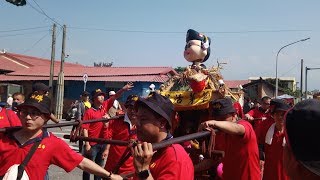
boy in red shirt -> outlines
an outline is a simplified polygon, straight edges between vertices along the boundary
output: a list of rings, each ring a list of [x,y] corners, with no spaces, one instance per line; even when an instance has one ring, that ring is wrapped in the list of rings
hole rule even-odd
[[[105,134],[105,138],[108,139],[127,141],[132,140],[137,140],[136,133],[136,117],[134,113],[134,105],[138,98],[138,96],[134,95],[129,95],[125,103],[126,113],[124,118],[120,120],[121,119],[115,120],[110,120],[108,128],[110,133]],[[114,171],[117,164],[122,156],[125,152],[127,148],[126,146],[107,145],[106,149],[103,153],[103,157],[108,159],[107,160],[104,168],[108,171]],[[122,165],[117,173],[119,174],[123,174],[127,173],[134,172],[133,159],[131,155]]]
[[[25,172],[23,176],[27,176],[33,180],[40,180],[44,179],[46,172],[51,164],[54,164],[62,168],[68,172],[72,171],[75,167],[82,169],[106,178],[122,179],[119,175],[115,175],[108,172],[93,162],[72,150],[65,142],[55,136],[51,133],[49,133],[42,128],[44,124],[46,124],[50,117],[50,111],[51,101],[46,95],[32,94],[26,101],[26,102],[18,106],[18,113],[22,123],[22,128],[16,131],[0,134],[0,180],[6,174],[17,175],[17,173],[12,174],[17,164],[21,164],[35,142],[41,141],[38,147],[25,168]],[[8,173],[8,169],[10,169]]]
[[[264,121],[261,126],[260,135],[258,136],[258,140],[260,144],[264,144],[263,149],[265,155],[265,159],[263,176],[263,180],[288,180],[288,176],[286,174],[284,170],[283,163],[283,151],[285,143],[283,128],[284,130],[284,116],[286,111],[290,109],[290,106],[286,104],[283,100],[279,99],[271,100],[271,115],[276,123],[267,124],[269,121]]]
[[[144,143],[139,144],[131,149],[134,159],[134,164],[135,170],[139,179],[149,180],[153,179],[162,180],[175,179],[194,180],[194,168],[190,158],[184,149],[180,144],[173,144],[167,147],[160,149],[155,152],[153,152],[152,144],[170,139],[172,136],[169,132],[172,125],[171,121],[174,116],[174,108],[172,102],[167,98],[157,93],[154,93],[146,99],[142,98],[139,98],[135,105],[137,109],[136,115],[137,117],[137,135],[139,140]]]
[[[223,174],[222,176],[224,180],[232,180],[236,179],[247,180],[257,180],[261,179],[260,175],[259,164],[259,159],[257,142],[255,134],[252,127],[250,123],[244,120],[240,120],[236,123],[236,116],[231,99],[224,98],[226,99],[217,99],[212,102],[213,114],[216,120],[211,120],[201,123],[198,130],[203,130],[205,129],[212,130],[211,128],[219,129],[221,131],[225,133],[225,156],[223,160]]]

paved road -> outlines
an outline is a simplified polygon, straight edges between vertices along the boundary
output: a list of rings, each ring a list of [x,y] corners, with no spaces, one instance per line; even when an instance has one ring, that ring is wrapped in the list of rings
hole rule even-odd
[[[78,180],[82,179],[82,170],[75,168],[72,172],[68,173],[67,173],[62,169],[54,165],[51,165],[49,168],[49,179],[52,180]],[[47,130],[51,132],[54,134],[58,137],[62,139],[69,144],[70,147],[76,151],[80,150],[78,144],[74,143],[70,143],[69,140],[63,139],[63,135],[67,134],[71,134],[70,133],[72,127],[71,126],[69,127],[55,128],[51,128]],[[64,121],[60,122],[63,123]]]

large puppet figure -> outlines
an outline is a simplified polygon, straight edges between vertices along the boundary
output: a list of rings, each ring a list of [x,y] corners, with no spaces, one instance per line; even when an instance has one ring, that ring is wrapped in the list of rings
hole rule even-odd
[[[204,62],[209,58],[210,54],[210,49],[211,39],[205,35],[197,32],[197,31],[190,29],[187,32],[186,40],[186,44],[184,53],[184,57],[188,62],[192,62],[192,66],[195,68],[200,68],[202,64],[200,64]]]
[[[201,64],[204,62],[209,58],[210,54],[210,49],[211,39],[205,35],[191,29],[190,28],[187,32],[185,49],[184,52],[184,57],[188,62],[192,62],[192,65],[189,67],[187,69],[184,73],[185,77],[188,79],[189,83],[190,86],[193,91],[193,92],[198,93],[205,89],[207,83],[206,81],[208,73],[204,64]]]

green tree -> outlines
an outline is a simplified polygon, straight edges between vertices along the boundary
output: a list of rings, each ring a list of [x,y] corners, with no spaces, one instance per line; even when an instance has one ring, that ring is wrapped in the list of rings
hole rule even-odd
[[[285,81],[283,81],[279,80],[278,82],[278,86],[280,90],[284,92],[284,94],[286,94],[299,98],[297,97],[301,97],[301,94],[299,89],[298,89],[294,91],[292,89],[288,88],[287,82]],[[271,78],[267,78],[269,79],[264,80],[269,83],[275,87],[276,86],[276,82],[275,79]]]
[[[185,71],[186,69],[186,67],[181,67],[179,66],[173,69],[178,73],[181,73]]]
[[[94,67],[112,67],[113,63],[114,62],[105,62],[107,63],[103,62],[94,62]]]

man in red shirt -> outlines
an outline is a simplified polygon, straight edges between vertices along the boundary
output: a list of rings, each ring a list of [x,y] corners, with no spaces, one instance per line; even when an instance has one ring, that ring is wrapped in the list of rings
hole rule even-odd
[[[32,85],[32,94],[34,94],[45,95],[49,97],[49,92],[51,88],[51,87],[48,86],[43,83],[39,82],[37,82]],[[56,123],[59,123],[59,119],[56,118],[54,114],[51,113],[50,116],[50,120]]]
[[[17,165],[21,164],[26,157],[34,143],[40,141],[40,143],[29,161],[24,168],[24,177],[28,176],[31,180],[43,180],[50,165],[54,164],[64,169],[65,171],[70,172],[76,167],[81,169],[106,178],[118,179],[122,179],[119,175],[115,175],[108,172],[93,162],[72,150],[66,143],[51,133],[43,130],[43,125],[46,124],[50,117],[50,113],[51,101],[46,95],[32,94],[26,101],[26,102],[18,106],[18,113],[22,123],[22,128],[18,130],[0,134],[0,179],[17,179]]]
[[[270,117],[270,104],[271,98],[267,96],[264,96],[261,100],[261,106],[253,109],[251,110],[246,114],[245,113],[245,118],[250,122],[252,123],[254,131],[255,131],[256,135],[259,135],[258,130],[260,127],[260,125],[262,122],[263,121]]]
[[[19,118],[18,117],[15,112],[9,109],[3,108],[5,107],[0,107],[0,128],[13,127],[19,127],[21,126],[21,122]]]
[[[260,175],[259,164],[259,159],[257,142],[255,134],[250,123],[244,120],[236,121],[236,117],[235,110],[233,107],[232,101],[226,98],[224,99],[217,99],[212,102],[212,110],[215,120],[211,120],[201,123],[198,130],[203,130],[205,129],[212,130],[211,128],[217,129],[225,133],[225,145],[224,143],[225,156],[223,160],[223,174],[222,176],[224,180],[232,180],[236,179],[247,180],[257,180],[261,179]]]
[[[134,158],[134,164],[135,170],[139,179],[149,180],[153,179],[160,180],[175,179],[194,180],[194,168],[190,158],[184,149],[180,144],[173,144],[167,147],[158,150],[154,153],[151,143],[156,143],[170,139],[172,136],[169,132],[171,128],[174,109],[172,102],[167,98],[157,93],[154,93],[147,98],[139,98],[135,105],[137,109],[136,116],[137,114],[137,135],[139,140],[144,142],[130,149]]]
[[[134,111],[134,105],[138,98],[138,96],[134,95],[129,95],[124,105],[126,109],[126,113],[124,118],[120,120],[121,119],[115,120],[110,120],[108,128],[110,133],[105,134],[105,138],[108,139],[127,141],[132,140],[137,140],[136,131],[136,117]],[[127,148],[126,146],[111,145],[107,145],[106,149],[103,154],[103,157],[107,159],[105,166],[105,170],[114,172],[116,166],[122,156],[125,152]],[[131,155],[121,166],[117,173],[120,174],[124,174],[134,172],[133,159]]]
[[[271,106],[274,106],[271,109],[271,115],[276,123],[270,123],[266,120],[262,124],[259,137],[258,135],[258,140],[260,144],[264,144],[263,149],[265,155],[265,159],[263,176],[263,180],[288,180],[288,176],[286,174],[284,170],[283,163],[283,151],[285,143],[283,128],[284,130],[284,116],[286,111],[290,109],[290,106],[286,104],[283,100],[279,99],[271,100]]]
[[[266,123],[266,121],[274,122],[273,118],[270,115],[270,104],[271,98],[267,96],[264,96],[261,100],[261,106],[257,106],[257,107],[251,110],[246,114],[245,115],[246,119],[252,124],[254,130],[257,137],[259,136],[260,132],[259,132],[262,127],[260,126],[264,126]],[[263,163],[264,159],[263,150],[263,144],[259,144],[259,142],[258,141],[259,155],[259,159],[261,160],[260,165],[260,167],[263,173]]]
[[[99,89],[92,92],[93,106],[85,112],[83,120],[88,120],[105,118],[109,118],[107,113],[110,108],[113,104],[114,100],[120,97],[123,92],[129,90],[133,87],[132,83],[128,83],[113,96],[106,100],[104,100],[106,94]],[[84,149],[84,156],[90,159],[95,162],[101,166],[103,165],[102,155],[107,145],[94,142],[85,142]],[[94,123],[86,124],[82,125],[83,131],[83,136],[93,138],[104,138],[106,133],[108,133],[108,123],[98,122]],[[84,171],[83,174],[83,180],[90,180],[90,174]],[[95,176],[94,179],[102,179],[99,177]]]
[[[319,138],[320,116],[320,101],[316,99],[308,99],[298,103],[291,109],[287,112],[285,120],[285,126],[284,130],[285,134],[286,144],[284,148],[284,168],[290,179],[307,180],[320,180],[320,143]]]

